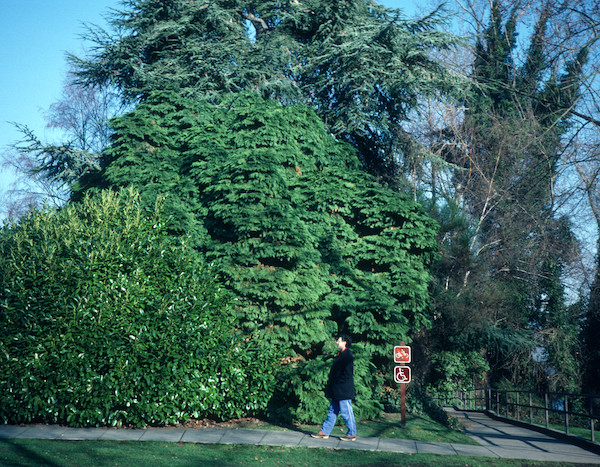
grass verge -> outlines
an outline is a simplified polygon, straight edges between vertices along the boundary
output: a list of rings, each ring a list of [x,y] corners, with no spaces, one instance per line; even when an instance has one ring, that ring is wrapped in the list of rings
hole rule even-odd
[[[200,466],[204,465],[219,466],[257,465],[264,466],[395,466],[399,465],[414,466],[488,466],[492,467],[531,466],[550,466],[561,467],[571,466],[571,463],[540,462],[503,459],[457,456],[446,456],[423,454],[407,454],[350,450],[340,450],[237,445],[214,445],[152,442],[32,440],[17,440],[0,440],[0,466],[116,466],[146,465],[175,467],[184,466]]]

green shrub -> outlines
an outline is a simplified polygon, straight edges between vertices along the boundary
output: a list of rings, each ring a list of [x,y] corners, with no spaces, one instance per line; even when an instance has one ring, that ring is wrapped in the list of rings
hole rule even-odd
[[[436,382],[428,387],[428,392],[433,395],[443,395],[458,389],[474,389],[474,381],[478,381],[482,380],[489,369],[489,364],[483,355],[477,351],[441,351],[432,354],[431,359],[432,373],[431,380]]]
[[[164,231],[166,223],[159,200],[153,212],[144,212],[140,207],[137,193],[127,188],[118,193],[104,191],[57,211],[32,211],[17,223],[5,224],[0,231],[0,339],[0,420],[4,423],[33,422],[65,423],[72,426],[136,425],[177,423],[195,417],[225,419],[263,412],[271,396],[275,380],[273,351],[267,351],[257,337],[236,338],[232,315],[225,294],[213,280],[211,270],[184,240],[175,240]]]

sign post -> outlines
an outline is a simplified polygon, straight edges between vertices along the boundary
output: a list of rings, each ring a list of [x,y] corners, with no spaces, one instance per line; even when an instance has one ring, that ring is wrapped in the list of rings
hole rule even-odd
[[[405,365],[411,362],[412,358],[410,346],[405,346],[403,341],[399,346],[394,346],[394,362],[401,364],[394,367],[394,381],[400,384],[401,400],[401,426],[405,428],[406,420],[406,405],[405,403],[406,397],[405,393],[406,389],[405,385],[411,381],[411,368]]]

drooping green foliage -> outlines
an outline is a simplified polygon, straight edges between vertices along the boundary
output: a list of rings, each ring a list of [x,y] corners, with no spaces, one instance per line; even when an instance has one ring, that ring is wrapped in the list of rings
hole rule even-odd
[[[203,264],[187,242],[179,242],[165,232],[164,208],[159,201],[150,212],[141,208],[137,194],[130,189],[117,193],[103,192],[57,211],[32,211],[17,224],[6,224],[0,231],[0,382],[0,421],[7,423],[37,422],[60,423],[77,426],[165,424],[183,422],[192,417],[231,418],[264,412],[274,388],[275,379],[274,354],[255,337],[238,338],[224,290],[214,282],[212,270]]]
[[[435,252],[434,224],[415,202],[381,187],[359,169],[359,162],[351,146],[334,141],[310,107],[284,106],[252,94],[231,95],[214,104],[183,98],[172,92],[152,93],[134,112],[115,121],[116,142],[105,155],[103,181],[108,186],[132,183],[150,200],[159,192],[169,193],[175,217],[169,228],[189,231],[199,252],[218,269],[233,297],[239,325],[249,331],[264,331],[265,337],[297,364],[320,368],[313,374],[300,369],[307,378],[302,389],[295,387],[293,396],[308,406],[310,398],[322,398],[320,382],[327,374],[319,356],[324,345],[338,329],[349,332],[362,348],[364,374],[371,377],[357,406],[365,409],[364,415],[373,415],[374,372],[383,371],[389,359],[390,346],[411,339],[411,332],[430,325],[427,285],[429,278],[427,267]],[[315,420],[323,413],[312,412],[297,416]]]
[[[480,386],[486,371],[490,369],[484,355],[476,350],[468,351],[455,351],[443,351],[433,354],[431,361],[432,369],[432,380],[436,382],[435,387],[430,391],[432,396],[439,392],[441,394],[451,393],[458,388],[472,389]]]
[[[354,145],[369,170],[386,175],[397,175],[397,164],[404,142],[401,123],[423,95],[452,89],[453,78],[432,56],[434,51],[451,47],[457,40],[439,29],[444,19],[439,10],[420,20],[410,22],[397,10],[390,10],[370,0],[286,0],[279,2],[264,0],[250,2],[225,0],[207,1],[167,0],[127,0],[110,21],[112,32],[91,28],[88,35],[95,47],[89,59],[71,58],[85,83],[114,83],[129,100],[145,99],[152,91],[166,89],[177,90],[188,96],[211,98],[229,92],[251,91],[284,103],[302,103],[313,107],[332,133]]]

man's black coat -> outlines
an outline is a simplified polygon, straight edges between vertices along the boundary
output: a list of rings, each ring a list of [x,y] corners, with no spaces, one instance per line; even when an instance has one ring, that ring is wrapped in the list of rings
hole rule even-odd
[[[355,391],[353,377],[353,373],[354,361],[352,353],[349,348],[338,354],[334,361],[330,370],[328,381],[325,391],[325,396],[330,399],[335,400],[351,400],[355,398]]]

